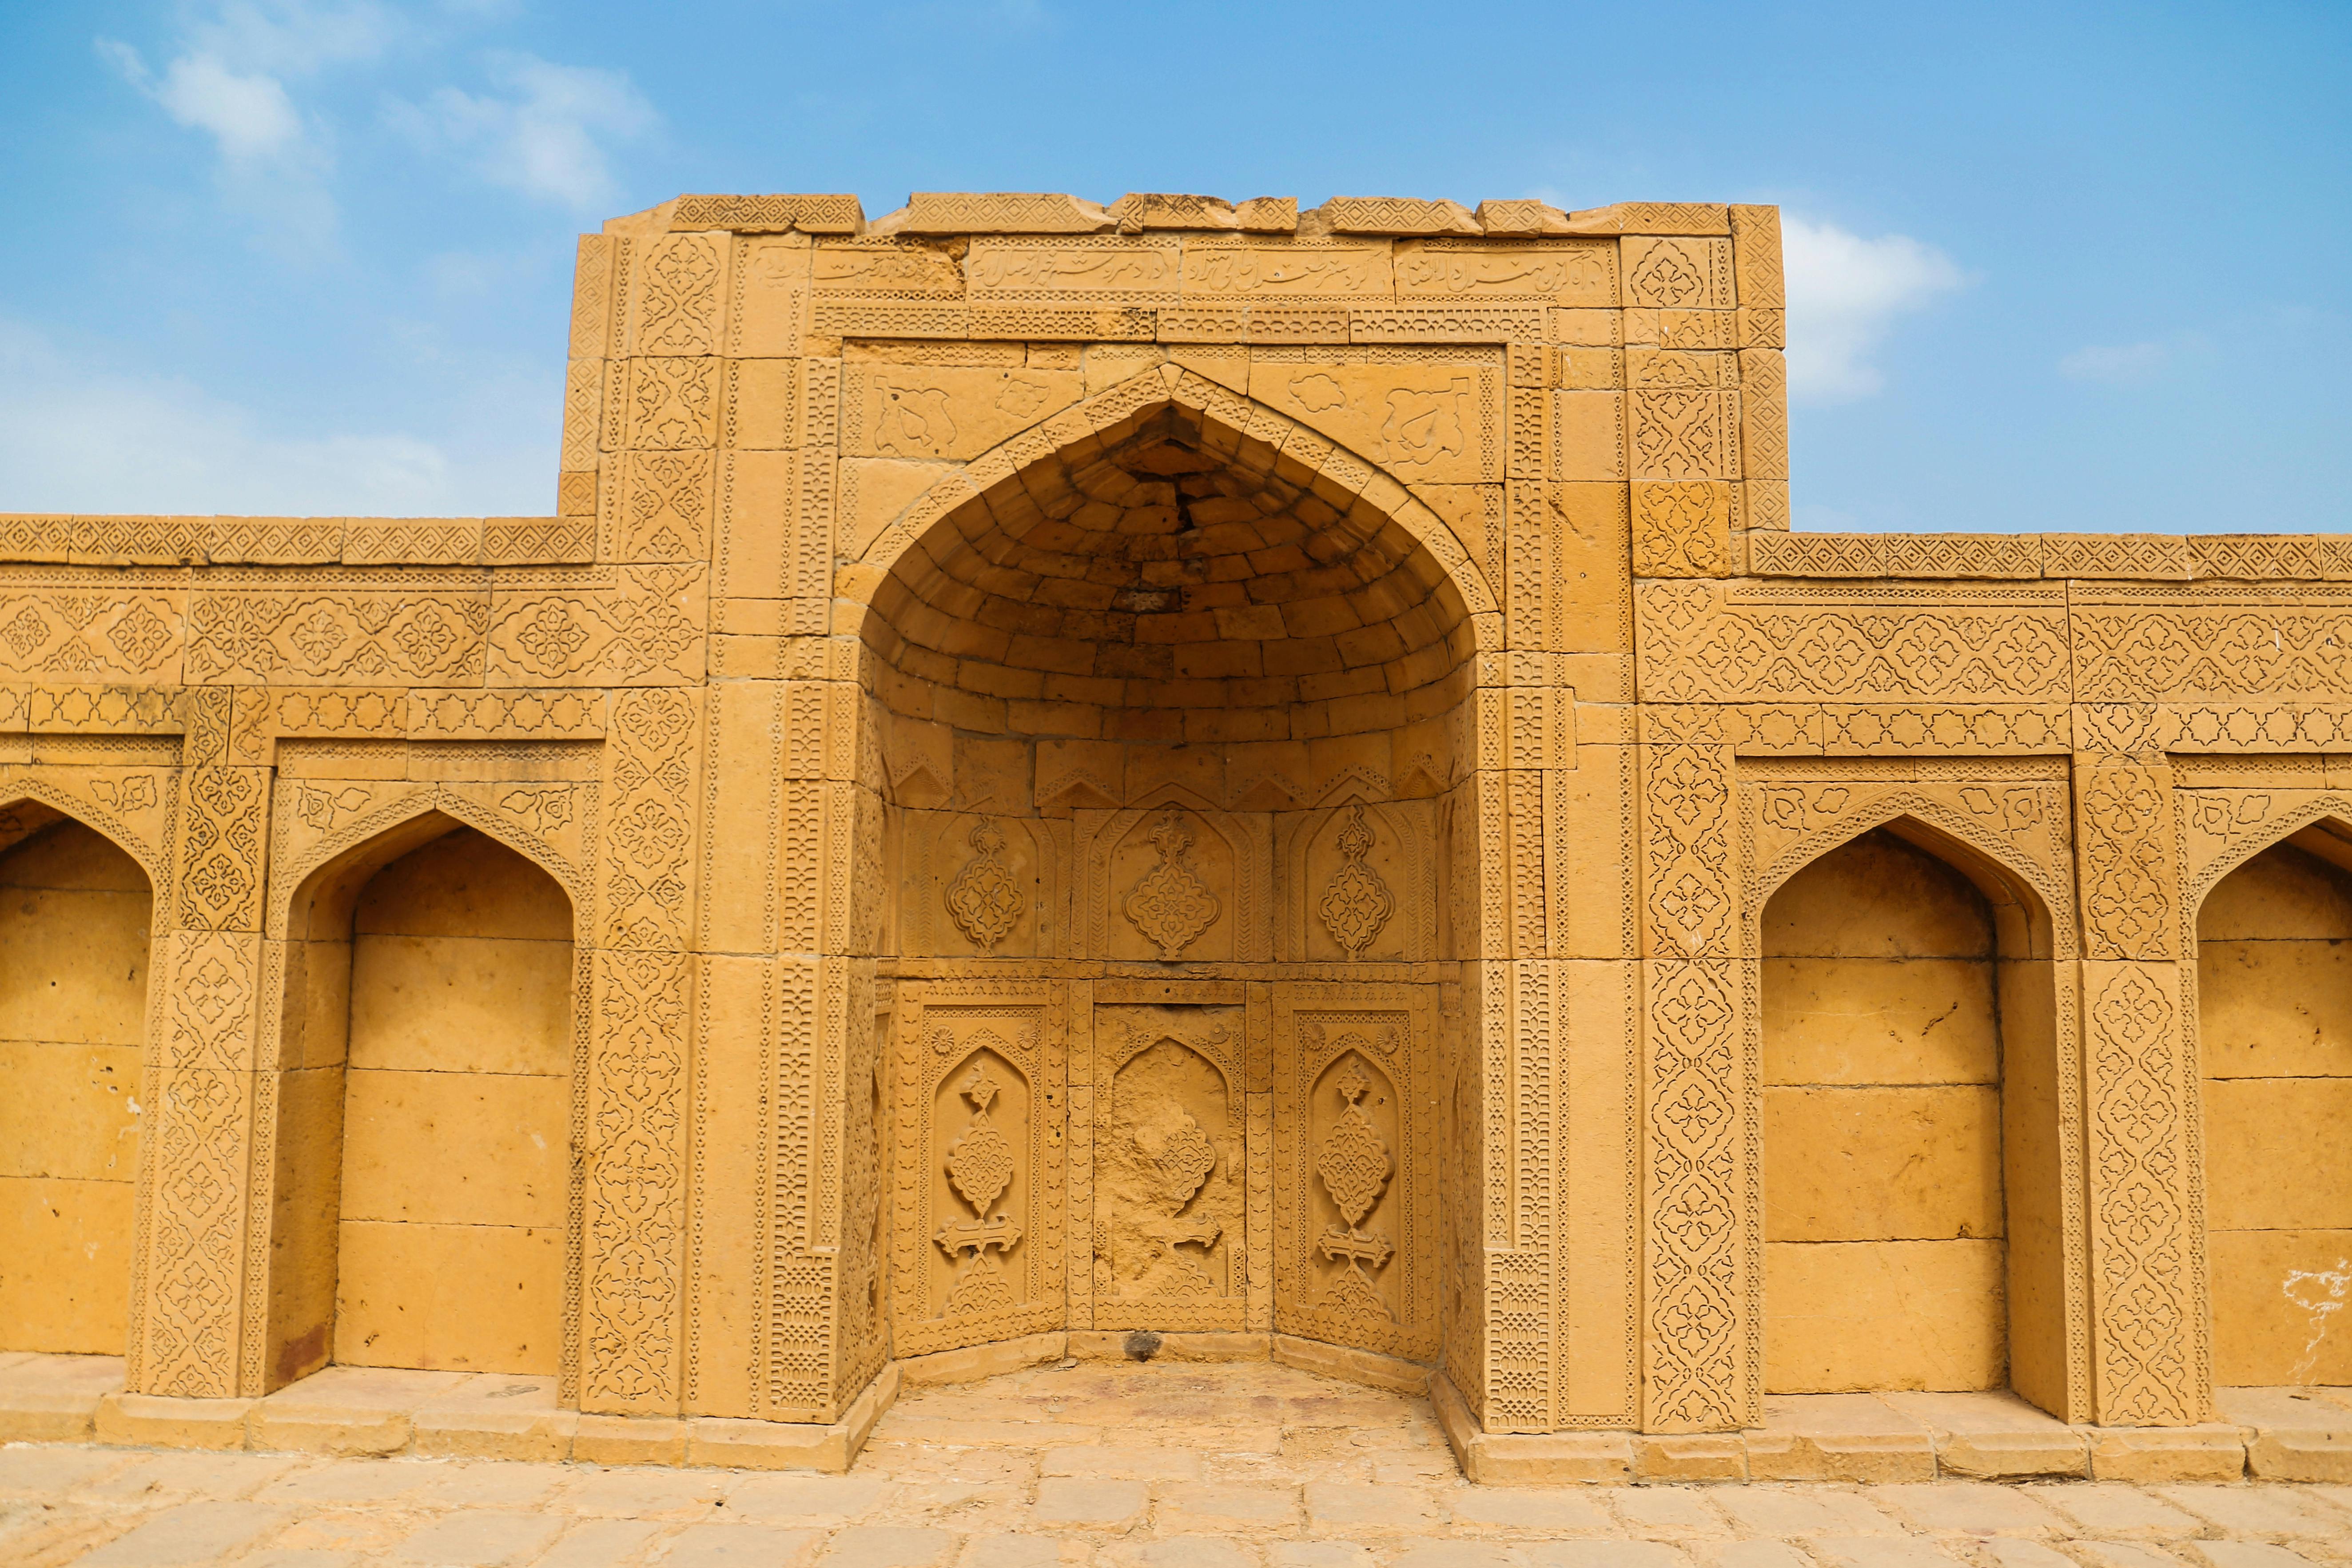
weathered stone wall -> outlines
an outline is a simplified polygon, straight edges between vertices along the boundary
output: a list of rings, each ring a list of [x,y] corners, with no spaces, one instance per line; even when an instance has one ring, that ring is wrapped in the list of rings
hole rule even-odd
[[[2273,845],[2352,842],[2352,542],[2323,537],[1790,534],[1778,213],[1759,206],[1257,201],[928,194],[870,225],[848,197],[684,196],[580,242],[556,516],[524,520],[0,517],[0,790],[28,826],[68,816],[121,848],[153,890],[123,1344],[135,1390],[194,1398],[252,1397],[339,1359],[552,1367],[583,1411],[833,1421],[890,1359],[1056,1329],[1293,1336],[1438,1369],[1489,1431],[1723,1431],[1758,1421],[1767,1386],[2008,1384],[2068,1420],[2193,1424],[2240,1361],[2207,1251],[2346,1227],[2325,1184],[2267,1218],[2232,1206],[2243,1169],[2218,1138],[2257,1079],[2200,1056],[2199,911],[2216,882]],[[495,1345],[368,1335],[350,1232],[468,1220],[523,1247]],[[1860,1270],[1939,1280],[1933,1309],[1816,1281],[1882,1342],[1934,1320],[1935,1366],[1807,1351],[1796,1252],[1846,1249]],[[1969,1204],[1828,1237],[1802,1175],[1923,1156],[1969,1172]],[[383,1137],[366,1074],[426,1078],[507,1131],[458,1142]],[[513,896],[465,917],[377,894],[457,848]],[[1835,1061],[1798,1004],[1808,987],[1885,1019],[1880,1065]],[[2314,941],[2314,904],[2230,895],[2231,942]],[[1969,1031],[1966,1062],[1921,1067],[1930,1016]],[[2234,1052],[2287,1025],[2225,1010]],[[1885,924],[1849,942],[1835,919],[1866,903]]]

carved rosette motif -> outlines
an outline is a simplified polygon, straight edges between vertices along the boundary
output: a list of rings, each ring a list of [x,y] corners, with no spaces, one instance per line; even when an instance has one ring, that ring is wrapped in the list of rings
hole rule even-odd
[[[1162,961],[1173,962],[1218,920],[1222,902],[1193,871],[1186,860],[1192,840],[1181,810],[1171,808],[1160,818],[1150,836],[1160,857],[1159,863],[1138,881],[1120,907],[1127,919],[1160,951]]]
[[[1003,863],[1004,835],[992,820],[984,818],[972,828],[968,840],[976,853],[944,891],[944,901],[950,917],[967,940],[987,955],[1013,931],[1026,905],[1019,884]]]
[[[1376,841],[1360,801],[1351,807],[1350,818],[1335,841],[1345,861],[1328,885],[1318,909],[1326,929],[1351,959],[1359,959],[1385,926],[1394,910],[1394,900],[1384,881],[1364,861]]]

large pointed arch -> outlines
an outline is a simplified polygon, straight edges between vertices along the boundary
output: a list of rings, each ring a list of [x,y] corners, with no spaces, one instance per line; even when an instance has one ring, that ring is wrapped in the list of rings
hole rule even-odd
[[[1441,517],[1380,467],[1286,415],[1178,365],[1163,363],[1098,392],[1005,441],[940,479],[867,540],[848,540],[852,563],[835,574],[835,597],[866,606],[893,567],[936,525],[1033,464],[1169,407],[1199,418],[1208,444],[1228,456],[1286,462],[1343,506],[1359,498],[1412,535],[1444,570],[1470,621],[1479,652],[1491,652],[1504,646],[1500,595],[1458,535]]]
[[[2296,792],[2274,816],[2269,809],[2285,790],[2225,792],[2221,850],[2183,875],[2179,978],[2187,1109],[2197,1170],[2188,1207],[2202,1300],[2204,1364],[2210,1384],[2229,1386],[2341,1384],[2347,1358],[2326,1325],[2342,1300],[2345,1238],[2352,1225],[2339,1196],[2349,1175],[2339,1127],[2352,1099],[2345,1041],[2352,1030],[2339,963],[2347,937],[2347,883],[2352,883],[2352,795],[2339,791]],[[2197,807],[2186,795],[2176,801],[2184,825]],[[2234,897],[2216,898],[2242,877],[2250,880]]]

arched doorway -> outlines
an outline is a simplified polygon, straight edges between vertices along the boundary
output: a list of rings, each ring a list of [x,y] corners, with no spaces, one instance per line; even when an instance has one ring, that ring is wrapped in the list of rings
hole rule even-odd
[[[301,1068],[284,1075],[268,1332],[271,1387],[328,1363],[552,1375],[562,1361],[572,1156],[570,1131],[575,987],[572,909],[556,880],[517,851],[446,816],[431,812],[392,828],[317,872],[295,896],[289,916],[289,1037],[299,1043]]]
[[[1765,1273],[1764,1391],[1769,1394],[2013,1388],[2046,1409],[2067,1410],[2055,986],[2048,918],[2040,900],[1989,857],[1921,821],[1903,817],[1849,839],[1788,877],[1763,908],[1760,931]]]
[[[2222,1385],[2352,1384],[2352,842],[2323,824],[2257,852],[2214,885],[2198,910],[2197,982],[2205,1158],[2205,1206],[2214,1383]]]
[[[70,817],[32,803],[17,803],[0,816],[0,1350],[122,1354],[126,1335],[144,1022],[149,993],[152,899],[149,879],[134,859],[105,837]]]
[[[1477,952],[1479,811],[1472,611],[1460,584],[1415,533],[1325,472],[1194,408],[1162,400],[1032,458],[940,520],[890,560],[865,619],[888,793],[883,833],[896,898],[879,948],[898,991],[891,1121],[892,1330],[900,1355],[1056,1329],[1295,1334],[1429,1363],[1440,1352],[1442,1153],[1453,1043],[1439,1037],[1440,991]]]

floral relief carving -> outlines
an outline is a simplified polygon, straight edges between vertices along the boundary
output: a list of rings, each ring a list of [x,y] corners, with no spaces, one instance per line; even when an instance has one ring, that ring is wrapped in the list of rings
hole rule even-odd
[[[1374,845],[1374,836],[1360,802],[1352,805],[1349,821],[1335,841],[1345,860],[1328,885],[1318,906],[1318,913],[1327,930],[1351,959],[1360,958],[1387,923],[1394,909],[1394,900],[1384,881],[1364,861]]]
[[[1193,840],[1181,811],[1171,807],[1159,819],[1149,837],[1158,852],[1160,861],[1139,879],[1120,906],[1125,916],[1148,941],[1160,949],[1162,961],[1174,961],[1217,921],[1222,911],[1222,900],[1196,876],[1186,858]]]
[[[1123,1020],[1106,1026],[1114,1031],[1116,1068],[1094,1132],[1095,1326],[1215,1327],[1230,1321],[1244,1295],[1244,1132],[1241,1100],[1218,1058],[1240,1046],[1226,1023],[1183,1024],[1155,1029],[1150,1021]]]
[[[1005,837],[994,820],[984,818],[973,826],[968,840],[975,853],[945,890],[944,899],[949,916],[966,938],[984,954],[991,954],[1016,925],[1027,903],[1019,884],[1003,861]]]
[[[1346,1108],[1317,1155],[1316,1169],[1346,1224],[1330,1226],[1318,1240],[1318,1248],[1327,1258],[1345,1264],[1317,1304],[1326,1308],[1393,1320],[1393,1315],[1376,1291],[1365,1267],[1376,1276],[1395,1250],[1388,1237],[1361,1230],[1362,1223],[1383,1191],[1395,1166],[1388,1148],[1358,1103],[1376,1081],[1359,1058],[1351,1057],[1334,1087]]]
[[[972,1107],[971,1120],[950,1148],[945,1167],[953,1189],[972,1210],[974,1219],[944,1224],[933,1237],[935,1244],[960,1266],[960,1274],[942,1308],[945,1313],[996,1311],[1017,1305],[1001,1263],[989,1255],[1009,1253],[1022,1239],[1022,1226],[1007,1213],[994,1207],[1013,1178],[1016,1154],[1013,1145],[989,1121],[989,1108],[1002,1087],[990,1076],[984,1058],[977,1061],[957,1090]],[[1002,1048],[1002,1042],[983,1030],[971,1043],[983,1048]]]

